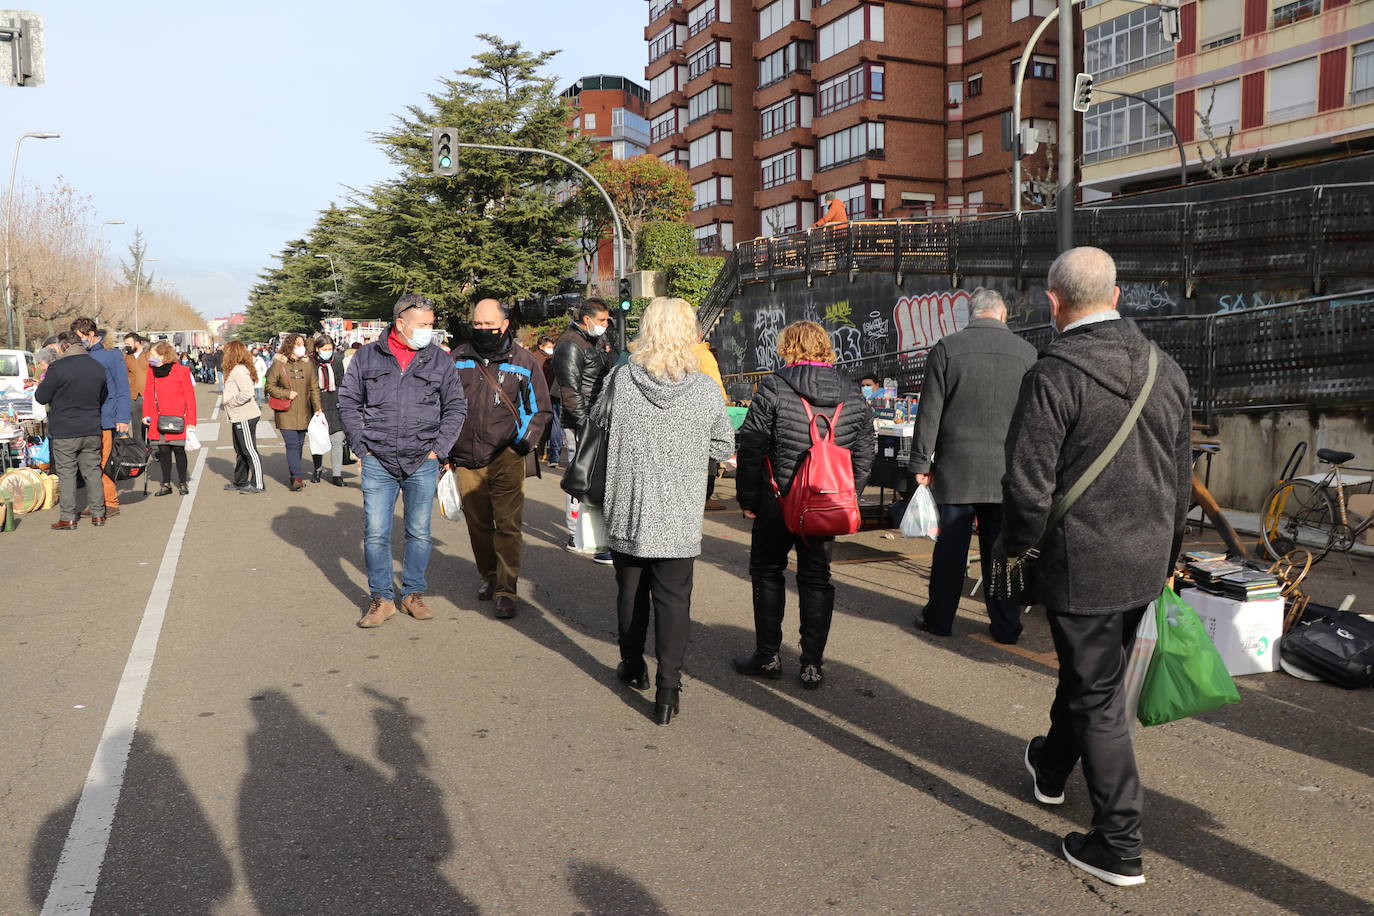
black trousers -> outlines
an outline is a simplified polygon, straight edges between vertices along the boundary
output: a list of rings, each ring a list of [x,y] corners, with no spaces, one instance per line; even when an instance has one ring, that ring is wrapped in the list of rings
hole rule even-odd
[[[261,461],[256,441],[256,427],[260,418],[251,418],[247,420],[232,423],[232,436],[236,459],[233,482],[237,487],[263,488],[264,484]]]
[[[1136,631],[1146,607],[1121,613],[1105,615],[1070,615],[1050,610],[1048,616],[1059,662],[1059,684],[1050,713],[1051,727],[1038,760],[1048,779],[1055,783],[1066,779],[1081,758],[1094,814],[1092,826],[1119,857],[1132,858],[1142,854],[1141,818],[1143,791],[1136,764],[1122,680]]]
[[[619,622],[619,643],[622,660],[635,671],[642,665],[651,609],[653,613],[655,633],[655,649],[658,663],[656,686],[663,688],[679,688],[689,635],[690,610],[695,558],[649,559],[612,551],[618,589],[617,606]]]
[[[750,554],[750,572],[753,596],[757,651],[763,655],[776,655],[781,647],[786,593],[784,574],[787,567],[789,552],[796,551],[802,664],[822,664],[833,614],[835,590],[831,582],[830,566],[834,537],[801,539],[786,528],[777,500],[765,500],[753,524]]]
[[[143,445],[147,445],[146,429],[143,420],[143,398],[141,396],[131,400],[131,420],[129,434],[131,438]]]
[[[930,580],[929,599],[922,616],[927,626],[935,632],[949,635],[956,614],[966,574],[968,554],[975,517],[977,521],[984,584],[988,584],[993,547],[1000,533],[1002,520],[1002,505],[993,503],[974,504],[942,504],[938,506],[939,520],[939,534],[934,550]],[[1013,604],[988,598],[986,586],[982,589],[993,636],[1000,643],[1016,643],[1022,631],[1021,609]]]
[[[186,450],[183,444],[172,445],[161,442],[158,446],[158,458],[161,470],[161,478],[164,485],[172,484],[171,473],[173,460],[175,460],[178,480],[178,484],[185,484],[187,480],[187,470],[188,462]]]

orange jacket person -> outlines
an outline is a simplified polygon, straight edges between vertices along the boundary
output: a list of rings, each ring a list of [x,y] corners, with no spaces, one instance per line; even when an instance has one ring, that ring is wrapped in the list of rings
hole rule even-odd
[[[847,225],[849,220],[844,203],[840,201],[834,193],[826,194],[827,209],[823,216],[813,225],[813,229],[828,226],[842,227]]]

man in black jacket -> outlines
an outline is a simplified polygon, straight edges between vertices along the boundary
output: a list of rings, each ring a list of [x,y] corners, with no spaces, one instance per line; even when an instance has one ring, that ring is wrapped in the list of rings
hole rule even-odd
[[[581,429],[600,395],[605,379],[613,365],[613,356],[605,337],[610,321],[610,312],[605,302],[598,298],[588,298],[578,308],[575,319],[562,336],[555,347],[552,359],[561,399],[561,421],[565,435],[565,457],[570,464],[581,437]],[[568,496],[566,503],[566,520],[569,531],[568,549],[580,547],[576,542],[580,502]],[[594,551],[601,545],[580,545],[599,563],[610,566],[612,558],[609,550]]]
[[[47,406],[52,459],[59,479],[60,520],[50,526],[54,530],[74,530],[78,524],[76,497],[78,469],[86,485],[88,509],[93,527],[102,527],[107,520],[100,461],[102,444],[102,409],[108,393],[105,366],[89,355],[75,334],[63,332],[57,345],[64,355],[51,365],[35,392],[35,401]]]
[[[856,493],[862,493],[877,453],[872,411],[856,384],[831,365],[836,357],[825,329],[815,322],[803,321],[786,326],[778,336],[777,352],[786,365],[760,381],[744,423],[737,436],[737,493],[745,517],[753,520],[749,561],[756,632],[756,650],[733,660],[737,672],[775,679],[783,674],[779,655],[786,593],[784,576],[790,552],[796,550],[801,647],[801,682],[804,688],[819,688],[823,680],[823,660],[833,613],[835,590],[829,573],[834,537],[800,537],[786,527],[773,483],[783,495],[790,489],[800,460],[812,443],[806,403],[817,414],[832,417],[839,411],[835,443],[850,452]],[[823,435],[829,425],[823,421],[817,427]]]
[[[980,552],[987,582],[993,546],[1001,530],[1001,482],[1005,467],[1006,436],[1023,376],[1038,358],[1035,348],[1008,330],[1006,305],[998,292],[981,288],[970,298],[970,320],[965,329],[938,341],[927,359],[909,466],[918,484],[930,487],[939,512],[939,533],[932,561],[928,601],[916,625],[935,636],[950,636],[964,582],[974,518],[978,524]],[[1022,629],[1019,607],[985,596],[992,637],[999,643],[1016,644]]]
[[[466,422],[449,456],[457,472],[459,490],[477,569],[483,581],[477,592],[479,600],[495,599],[495,615],[502,619],[516,616],[517,585],[523,552],[522,522],[525,478],[537,473],[538,465],[534,451],[551,416],[544,374],[534,355],[513,341],[506,309],[495,299],[482,299],[472,310],[472,341],[453,351],[454,365],[464,389],[468,407]]]
[[[1062,805],[1066,780],[1081,756],[1094,813],[1091,833],[1068,833],[1061,847],[1069,863],[1118,887],[1143,883],[1141,817],[1143,792],[1136,766],[1122,681],[1135,632],[1147,605],[1161,593],[1180,550],[1191,490],[1190,395],[1186,378],[1173,360],[1159,352],[1157,376],[1140,417],[1118,453],[1052,531],[1045,528],[1053,506],[1107,447],[1145,385],[1151,345],[1132,322],[1118,316],[1115,264],[1106,251],[1079,247],[1061,254],[1050,268],[1047,293],[1059,335],[1024,379],[1008,437],[1002,537],[1008,556],[1019,556],[1039,544],[1040,557],[1034,568],[1031,595],[1046,608],[1059,662],[1059,682],[1048,735],[1032,739],[1023,755],[1038,802]]]

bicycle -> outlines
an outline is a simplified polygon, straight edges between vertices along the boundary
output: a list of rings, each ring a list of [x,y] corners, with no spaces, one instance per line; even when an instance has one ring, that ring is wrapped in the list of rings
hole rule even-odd
[[[1277,560],[1300,546],[1311,548],[1314,565],[1334,550],[1348,555],[1357,538],[1374,526],[1374,515],[1353,519],[1346,500],[1348,488],[1374,486],[1374,478],[1346,481],[1342,471],[1362,471],[1374,474],[1374,469],[1346,466],[1356,456],[1352,453],[1330,449],[1317,449],[1316,458],[1332,468],[1319,480],[1293,476],[1307,449],[1306,443],[1299,443],[1291,453],[1278,483],[1265,500],[1261,521],[1261,544],[1270,558]],[[1355,571],[1347,556],[1346,561],[1353,575]]]

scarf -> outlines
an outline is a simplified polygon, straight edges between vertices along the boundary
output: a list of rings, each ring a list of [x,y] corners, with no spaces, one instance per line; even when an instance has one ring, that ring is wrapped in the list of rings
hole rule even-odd
[[[316,361],[319,375],[319,388],[321,392],[328,392],[337,390],[336,389],[332,358],[330,362],[322,362]]]

